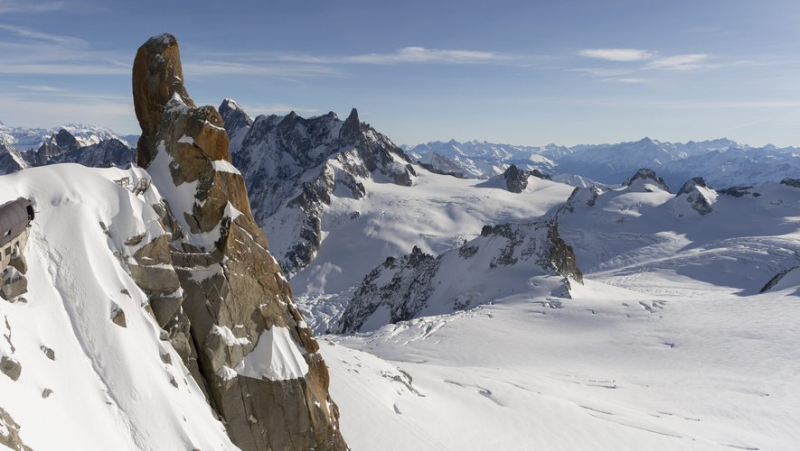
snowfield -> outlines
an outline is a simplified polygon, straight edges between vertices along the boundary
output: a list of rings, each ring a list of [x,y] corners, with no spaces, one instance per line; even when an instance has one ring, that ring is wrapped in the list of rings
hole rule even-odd
[[[23,296],[26,301],[11,303],[0,299],[0,354],[16,359],[23,367],[17,382],[0,373],[0,406],[21,426],[20,435],[24,443],[35,450],[79,449],[83,450],[234,449],[221,423],[216,420],[201,391],[170,344],[160,339],[163,332],[145,309],[149,302],[113,253],[131,256],[135,249],[123,243],[140,233],[153,238],[163,233],[151,205],[161,198],[154,186],[138,197],[113,181],[128,177],[132,183],[147,175],[142,169],[90,169],[72,163],[29,169],[0,178],[0,204],[21,196],[34,199],[37,214],[25,253],[29,267],[27,274],[29,292]],[[112,322],[112,317],[120,309],[124,312],[125,328]]]
[[[800,333],[797,275],[793,270],[766,293],[758,293],[775,274],[800,265],[800,189],[782,185],[764,185],[739,198],[696,187],[711,202],[712,211],[703,215],[693,208],[688,194],[676,196],[660,189],[656,181],[645,179],[595,196],[590,189],[581,190],[570,200],[571,209],[556,207],[546,216],[558,216],[562,238],[574,246],[586,285],[572,284],[571,299],[536,296],[532,292],[509,295],[471,310],[386,325],[376,331],[348,336],[327,335],[323,351],[332,371],[332,393],[340,403],[343,430],[354,450],[383,449],[421,449],[674,450],[703,449],[792,450],[800,444],[800,351],[796,346]]]
[[[329,336],[322,342],[326,361],[331,368],[332,393],[341,408],[341,427],[352,449],[428,450],[536,449],[559,450],[793,450],[800,441],[800,351],[796,345],[800,332],[800,302],[793,289],[744,298],[728,291],[696,286],[691,297],[684,294],[661,294],[656,296],[590,279],[573,290],[573,298],[554,308],[520,294],[470,311],[390,325],[372,333],[351,336]],[[411,377],[413,392],[397,378],[399,368]],[[669,276],[653,278],[654,282],[669,286]]]

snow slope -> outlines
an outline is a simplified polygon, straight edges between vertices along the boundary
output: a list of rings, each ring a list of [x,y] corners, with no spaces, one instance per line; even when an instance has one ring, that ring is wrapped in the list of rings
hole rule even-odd
[[[16,359],[22,366],[21,377],[15,382],[0,373],[0,405],[21,426],[20,435],[25,444],[37,450],[60,449],[104,450],[183,449],[234,450],[221,423],[215,419],[200,389],[171,345],[160,338],[163,333],[148,312],[148,299],[131,278],[118,258],[129,259],[137,245],[123,244],[141,233],[150,239],[164,233],[151,206],[161,199],[155,187],[138,196],[113,181],[128,177],[133,184],[147,174],[141,169],[89,169],[73,163],[30,169],[0,178],[0,203],[21,196],[34,199],[37,215],[25,253],[28,261],[28,294],[13,304],[0,299],[0,329],[7,338],[0,341],[0,354]],[[120,309],[124,312],[126,328],[115,324],[110,318]],[[45,354],[50,348],[53,359]]]
[[[800,399],[800,354],[798,350],[800,302],[787,291],[745,298],[713,287],[697,287],[692,296],[664,293],[656,295],[608,285],[601,280],[587,280],[586,286],[573,289],[573,297],[554,309],[541,300],[518,295],[498,300],[492,305],[447,316],[422,318],[385,327],[377,332],[349,337],[330,336],[322,348],[332,374],[331,394],[337,398],[342,415],[341,425],[353,450],[430,450],[535,449],[560,450],[792,450],[800,440],[800,421],[796,415]],[[393,378],[400,368],[413,379],[414,393]]]

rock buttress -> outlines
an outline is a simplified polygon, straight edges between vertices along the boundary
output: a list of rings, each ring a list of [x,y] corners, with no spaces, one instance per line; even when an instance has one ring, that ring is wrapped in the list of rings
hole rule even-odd
[[[293,302],[291,289],[278,264],[267,250],[267,240],[253,219],[243,177],[231,164],[227,135],[218,111],[210,106],[196,107],[184,87],[178,45],[173,36],[166,34],[149,39],[138,51],[133,68],[133,89],[135,108],[142,132],[137,151],[138,162],[150,172],[156,186],[166,201],[165,222],[171,229],[170,258],[178,276],[182,295],[181,306],[167,304],[159,316],[159,324],[171,333],[188,326],[190,346],[197,350],[197,366],[211,404],[223,420],[234,443],[243,450],[339,450],[347,448],[338,426],[338,409],[328,394],[329,374],[314,339]],[[169,321],[167,309],[177,311]]]

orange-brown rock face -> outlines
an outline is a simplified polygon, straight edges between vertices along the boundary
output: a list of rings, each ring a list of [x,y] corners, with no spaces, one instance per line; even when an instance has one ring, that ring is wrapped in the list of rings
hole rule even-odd
[[[222,418],[234,443],[244,450],[347,449],[338,427],[338,410],[328,394],[328,372],[315,341],[292,300],[291,289],[274,258],[268,253],[266,239],[253,220],[243,176],[231,165],[227,136],[218,113],[212,106],[197,108],[184,88],[178,45],[173,35],[163,35],[149,39],[137,52],[133,70],[133,90],[136,113],[143,132],[138,145],[138,163],[147,169],[169,208],[164,213],[164,225],[171,229],[170,258],[179,279],[183,298],[179,306],[174,302],[153,303],[153,310],[172,341],[185,349],[181,354],[207,391],[211,405]],[[168,288],[148,287],[151,293],[166,292]],[[154,258],[142,255],[143,262]]]

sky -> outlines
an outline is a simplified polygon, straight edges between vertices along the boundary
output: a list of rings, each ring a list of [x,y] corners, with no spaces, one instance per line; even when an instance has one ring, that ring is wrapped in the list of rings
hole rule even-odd
[[[574,144],[632,141],[646,136],[664,141],[704,140],[725,137],[753,145],[800,146],[800,0],[605,0],[383,1],[355,0],[286,2],[258,1],[0,0],[0,121],[11,126],[52,127],[69,123],[86,123],[110,128],[120,134],[139,133],[131,95],[131,66],[137,48],[151,36],[169,31],[180,43],[187,90],[198,104],[219,105],[224,98],[233,98],[251,114],[285,114],[292,110],[305,117],[335,111],[342,119],[356,106],[362,119],[400,145],[439,140],[475,140],[523,145]]]

